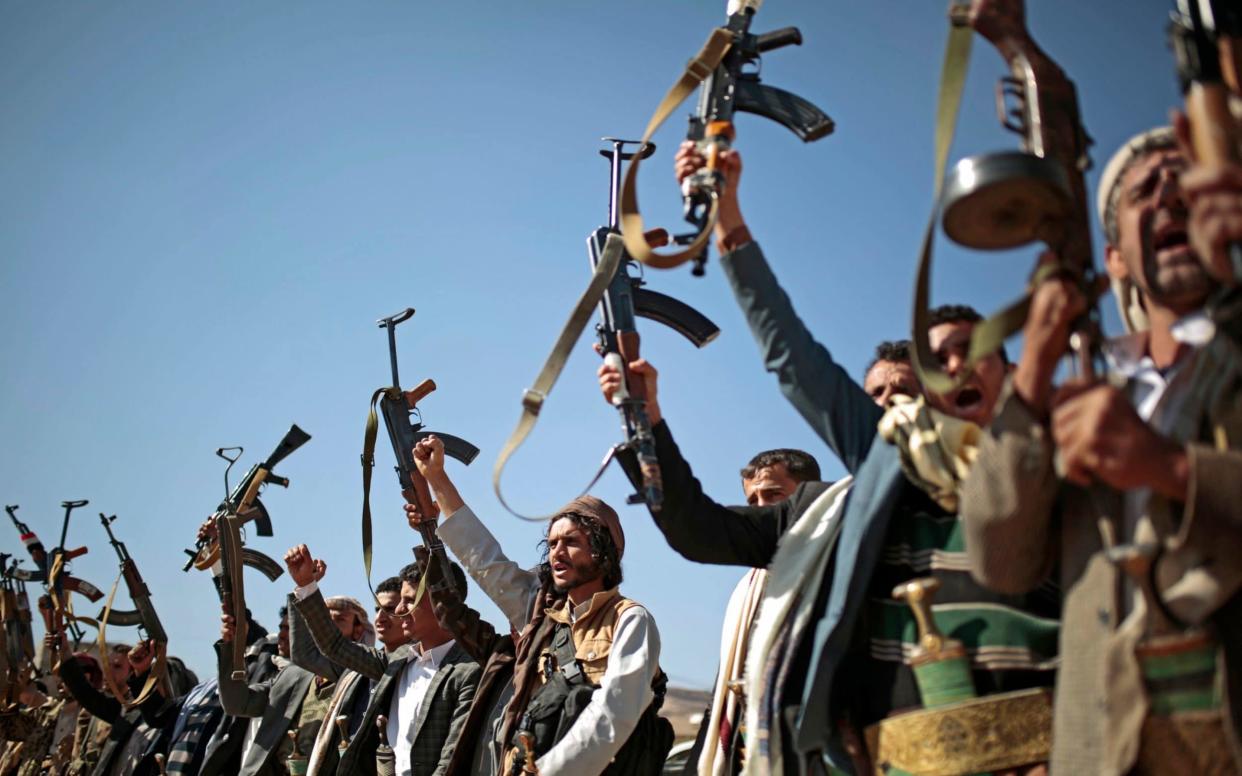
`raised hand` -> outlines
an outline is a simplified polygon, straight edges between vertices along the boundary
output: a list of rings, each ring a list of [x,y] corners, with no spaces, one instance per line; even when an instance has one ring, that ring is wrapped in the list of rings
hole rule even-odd
[[[417,467],[422,475],[429,480],[436,479],[444,474],[444,443],[434,435],[430,435],[416,443],[412,453]]]
[[[326,572],[326,563],[313,557],[306,544],[299,544],[286,552],[284,558],[290,577],[299,588],[321,580]]]
[[[643,379],[647,394],[646,411],[649,420],[653,425],[659,423],[662,417],[658,402],[658,370],[645,359],[637,359],[628,365],[629,371]],[[604,400],[611,404],[615,394],[622,386],[624,379],[621,371],[605,362],[596,370]]]

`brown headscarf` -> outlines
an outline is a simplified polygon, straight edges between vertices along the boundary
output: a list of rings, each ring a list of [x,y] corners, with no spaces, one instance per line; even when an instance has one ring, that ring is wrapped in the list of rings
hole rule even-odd
[[[549,525],[562,517],[573,514],[589,517],[595,519],[606,527],[617,548],[618,561],[624,555],[625,539],[619,517],[615,510],[602,500],[591,495],[584,495],[573,500],[557,511],[550,521]]]

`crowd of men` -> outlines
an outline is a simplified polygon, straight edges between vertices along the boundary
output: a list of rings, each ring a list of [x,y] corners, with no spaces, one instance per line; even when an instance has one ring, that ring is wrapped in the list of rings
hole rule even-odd
[[[908,341],[880,342],[860,384],[805,327],[742,216],[740,151],[723,151],[714,162],[724,179],[714,234],[728,282],[781,391],[849,473],[828,483],[811,453],[790,449],[760,451],[741,470],[743,506],[730,494],[705,494],[660,409],[658,370],[643,359],[623,366],[644,383],[663,487],[663,504],[650,515],[672,548],[693,562],[738,566],[741,575],[724,615],[717,679],[685,772],[711,776],[741,773],[1242,774],[1242,395],[1242,319],[1231,251],[1242,245],[1242,167],[1198,164],[1180,115],[1172,125],[1138,133],[1106,165],[1096,197],[1111,290],[1087,288],[1052,252],[1041,257],[1019,353],[970,353],[980,313],[956,303],[933,309],[927,334],[939,366],[957,385],[943,393],[921,384]],[[406,507],[412,530],[431,523],[456,564],[420,547],[409,564],[374,587],[374,609],[347,595],[325,595],[333,580],[307,545],[294,546],[283,557],[293,586],[276,633],[222,614],[216,675],[202,681],[174,658],[160,662],[155,644],[114,645],[104,658],[72,650],[65,632],[48,633],[44,647],[62,657],[42,684],[29,684],[0,718],[0,774],[125,774],[655,774],[663,770],[674,736],[661,710],[666,691],[657,624],[646,607],[621,593],[626,536],[616,510],[591,495],[570,501],[546,522],[540,558],[511,559],[449,478],[442,440],[428,435],[409,453],[433,494],[438,515]],[[1108,371],[1088,380],[1061,372],[1076,326],[1098,293],[1112,293],[1127,331],[1102,345]],[[508,620],[491,624],[466,603],[467,575]],[[705,166],[701,147],[687,141],[674,161],[679,181]],[[626,376],[612,363],[596,375],[604,399],[611,402]],[[231,648],[245,639],[245,671],[234,671]],[[153,693],[148,679],[159,662],[169,681]]]

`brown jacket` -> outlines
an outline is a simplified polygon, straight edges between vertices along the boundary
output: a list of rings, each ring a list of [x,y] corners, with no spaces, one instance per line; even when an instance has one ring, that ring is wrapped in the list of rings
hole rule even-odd
[[[1049,573],[1058,573],[1065,593],[1054,727],[1052,767],[1055,774],[1125,774],[1134,764],[1147,703],[1134,648],[1143,633],[1145,605],[1105,556],[1106,544],[1133,541],[1124,525],[1123,494],[1104,487],[1080,488],[1057,480],[1048,428],[1008,389],[963,488],[961,513],[972,570],[980,582],[999,591],[1016,593],[1036,587]],[[1224,644],[1230,707],[1242,710],[1242,597],[1236,596],[1242,582],[1242,455],[1196,443],[1188,444],[1190,467],[1189,499],[1184,506],[1154,496],[1135,530],[1141,538],[1159,541],[1164,547],[1157,579],[1169,609],[1188,623],[1213,622]],[[1239,714],[1232,721],[1236,747]]]

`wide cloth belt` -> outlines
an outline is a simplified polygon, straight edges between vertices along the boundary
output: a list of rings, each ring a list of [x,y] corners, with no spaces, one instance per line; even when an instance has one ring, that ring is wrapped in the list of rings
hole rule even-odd
[[[931,709],[912,711],[887,718],[867,728],[865,732],[868,750],[875,774],[918,774],[922,776],[958,776],[965,774],[984,773],[1048,761],[1052,741],[1052,695],[1049,689],[1037,688],[987,696]]]

